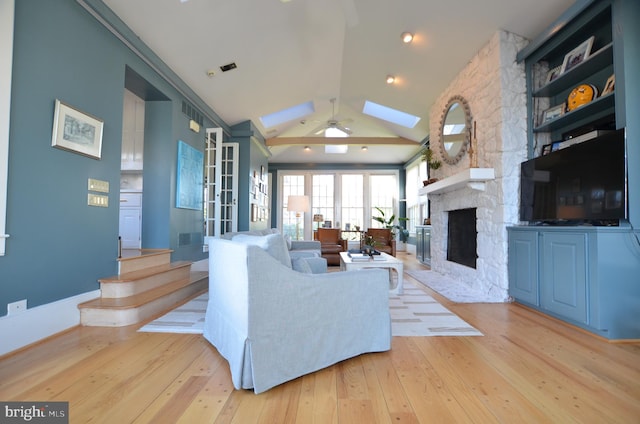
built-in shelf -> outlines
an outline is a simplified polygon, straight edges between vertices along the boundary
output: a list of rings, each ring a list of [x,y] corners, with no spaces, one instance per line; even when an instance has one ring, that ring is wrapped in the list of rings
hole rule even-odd
[[[470,168],[466,170],[428,185],[419,189],[419,196],[425,196],[429,194],[440,194],[457,190],[466,187],[476,190],[484,191],[486,181],[495,180],[495,175],[494,168]]]

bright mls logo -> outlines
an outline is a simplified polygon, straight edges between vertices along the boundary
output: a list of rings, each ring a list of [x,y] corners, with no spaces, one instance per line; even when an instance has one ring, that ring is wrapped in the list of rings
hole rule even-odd
[[[0,422],[5,423],[26,423],[67,424],[69,423],[69,406],[68,402],[0,402]]]

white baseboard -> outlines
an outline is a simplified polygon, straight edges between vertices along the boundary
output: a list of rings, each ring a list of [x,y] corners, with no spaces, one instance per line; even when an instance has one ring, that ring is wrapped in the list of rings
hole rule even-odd
[[[0,317],[0,332],[3,336],[0,346],[0,356],[8,353],[80,324],[80,312],[78,308],[78,304],[100,297],[100,289],[32,308],[27,308],[24,312]]]

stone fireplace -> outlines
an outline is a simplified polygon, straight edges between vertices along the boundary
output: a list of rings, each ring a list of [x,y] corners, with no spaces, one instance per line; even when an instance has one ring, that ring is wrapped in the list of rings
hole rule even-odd
[[[420,195],[428,197],[431,213],[431,268],[436,275],[441,274],[470,292],[482,294],[482,298],[497,302],[508,301],[508,282],[507,259],[508,249],[507,226],[518,224],[519,184],[519,165],[527,156],[526,89],[523,65],[516,62],[515,58],[518,51],[526,45],[526,40],[514,34],[499,30],[487,44],[480,50],[436,101],[430,112],[430,128],[437,129],[447,102],[454,96],[461,96],[469,103],[474,137],[472,143],[475,156],[473,164],[468,154],[455,164],[445,164],[428,177],[438,177],[437,182],[420,189]],[[464,255],[476,256],[474,265],[451,260],[449,230],[457,210],[475,210],[475,251]],[[430,143],[432,148],[437,145],[440,136],[432,132]],[[466,240],[473,236],[465,235]]]

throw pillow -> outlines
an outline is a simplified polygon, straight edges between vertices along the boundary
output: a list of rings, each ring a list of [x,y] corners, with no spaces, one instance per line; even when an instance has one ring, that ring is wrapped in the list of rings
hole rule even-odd
[[[308,274],[312,274],[312,270],[307,260],[302,258],[297,259],[293,260],[292,264],[293,266],[293,270],[299,272]]]
[[[288,268],[292,268],[291,259],[283,236],[279,234],[273,234],[265,236],[256,236],[240,234],[233,237],[232,241],[252,245],[256,245],[264,250]]]

